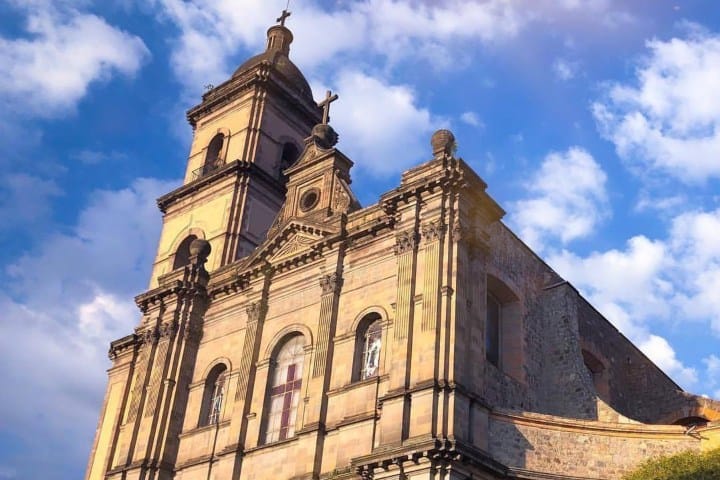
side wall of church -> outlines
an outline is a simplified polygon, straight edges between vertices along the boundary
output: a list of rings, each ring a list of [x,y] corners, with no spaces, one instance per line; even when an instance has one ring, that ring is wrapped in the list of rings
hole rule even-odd
[[[618,479],[647,458],[677,453],[686,450],[701,450],[701,440],[684,434],[684,428],[677,426],[625,425],[565,419],[544,415],[526,413],[522,414],[498,411],[491,413],[489,423],[489,453],[512,470],[537,472],[582,478],[612,480]]]
[[[582,348],[590,353],[601,361],[605,369],[602,373],[602,382],[606,383],[608,392],[605,401],[622,414],[635,420],[647,423],[671,423],[683,417],[683,408],[695,406],[701,400],[694,396],[682,392],[677,385],[582,297],[575,293],[577,299],[580,337]],[[693,414],[689,411],[687,417]],[[676,418],[672,417],[677,412]]]
[[[483,396],[488,403],[503,408],[519,409],[579,419],[601,419],[625,422],[671,423],[672,412],[697,411],[696,405],[703,400],[680,391],[676,384],[598,312],[569,284],[560,278],[504,225],[498,222],[490,226],[488,257],[474,260],[482,264],[478,270],[501,281],[519,298],[521,317],[521,330],[502,331],[502,347],[507,350],[507,336],[521,336],[514,344],[521,346],[504,357],[498,367],[485,360],[484,351],[475,351],[476,361],[484,366]],[[594,374],[586,364],[588,355],[602,364],[603,371]],[[484,308],[475,311],[470,321],[483,328],[485,312]],[[483,290],[490,288],[485,279],[477,279],[477,288]],[[511,363],[521,363],[520,375],[511,371]]]

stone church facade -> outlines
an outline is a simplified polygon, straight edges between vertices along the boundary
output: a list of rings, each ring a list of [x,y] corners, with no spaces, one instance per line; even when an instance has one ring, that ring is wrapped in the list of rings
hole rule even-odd
[[[382,195],[375,204],[361,208],[350,187],[352,161],[335,148],[337,135],[327,121],[331,94],[318,106],[304,77],[288,57],[292,34],[284,25],[285,13],[280,24],[269,28],[267,50],[244,63],[227,81],[207,92],[187,116],[195,131],[183,185],[158,200],[164,224],[148,291],[135,298],[142,318],[132,334],[111,343],[109,380],[86,476],[90,480],[151,479],[203,480],[260,479],[615,479],[649,456],[720,445],[720,402],[685,393],[502,223],[503,210],[486,192],[486,184],[455,152],[453,134],[443,129],[432,136],[429,160],[403,173],[399,187]]]

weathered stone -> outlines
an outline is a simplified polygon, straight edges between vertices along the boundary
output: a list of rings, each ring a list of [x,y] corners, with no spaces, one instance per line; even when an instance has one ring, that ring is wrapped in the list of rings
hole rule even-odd
[[[353,479],[570,478],[616,479],[646,457],[720,444],[720,426],[695,427],[696,436],[674,422],[700,418],[720,421],[720,403],[684,393],[501,222],[504,212],[485,191],[485,182],[454,154],[455,137],[444,129],[432,135],[433,159],[404,173],[399,187],[383,195],[378,203],[361,208],[350,188],[350,160],[334,148],[338,137],[329,125],[330,91],[321,109],[301,94],[304,79],[287,58],[292,35],[284,25],[287,11],[269,31],[268,50],[239,69],[232,79],[213,90],[189,114],[195,128],[184,186],[158,200],[166,215],[149,291],[136,297],[144,316],[134,333],[112,343],[108,386],[86,479]],[[297,347],[285,357],[287,344]],[[202,169],[209,158],[214,169]]]

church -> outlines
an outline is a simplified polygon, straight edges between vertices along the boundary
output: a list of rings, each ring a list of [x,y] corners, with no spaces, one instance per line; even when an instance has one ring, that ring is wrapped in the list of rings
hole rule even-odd
[[[688,450],[700,451],[720,445],[720,402],[684,392],[503,223],[504,210],[486,192],[486,183],[457,155],[454,134],[440,129],[428,141],[427,160],[403,173],[399,185],[368,206],[361,206],[351,189],[352,160],[336,148],[338,135],[330,124],[331,91],[318,105],[303,74],[290,60],[291,31],[286,27],[287,10],[267,32],[267,49],[243,63],[227,81],[207,91],[186,116],[194,131],[183,185],[157,200],[164,221],[148,290],[135,298],[141,316],[134,331],[110,344],[108,382],[85,478],[89,480],[227,480],[402,479],[425,480],[498,479],[617,479],[648,457]]]

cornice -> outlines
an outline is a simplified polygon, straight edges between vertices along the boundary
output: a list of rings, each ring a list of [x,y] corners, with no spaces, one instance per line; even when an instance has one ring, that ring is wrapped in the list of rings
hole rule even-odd
[[[658,437],[672,439],[686,438],[685,428],[681,426],[671,425],[625,424],[592,420],[583,420],[526,412],[518,412],[495,408],[490,413],[490,417],[498,421],[550,430],[556,430],[599,435],[646,438],[651,437]]]
[[[504,478],[508,471],[507,467],[494,459],[486,452],[457,440],[445,438],[420,437],[405,441],[400,445],[376,449],[372,454],[353,458],[351,464],[357,474],[364,479],[372,479],[376,469],[387,470],[409,463],[419,464],[423,462],[433,466],[440,464],[448,465],[456,463],[467,464],[496,474]]]
[[[446,156],[431,160],[408,170],[403,173],[400,186],[381,195],[379,202],[384,210],[389,213],[395,212],[401,206],[421,198],[425,195],[434,193],[439,190],[445,193],[453,193],[466,195],[472,198],[481,206],[481,210],[487,218],[502,218],[506,212],[486,193],[487,184],[460,158]]]
[[[137,335],[133,333],[121,338],[111,342],[110,347],[108,352],[108,356],[110,360],[114,360],[120,356],[126,353],[130,352],[137,342]]]
[[[260,180],[266,185],[274,189],[278,194],[283,195],[285,192],[285,187],[277,180],[257,166],[256,163],[245,160],[236,160],[229,163],[213,172],[201,177],[174,190],[158,198],[156,202],[161,212],[166,213],[169,206],[178,201],[209,185],[213,184],[225,178],[234,174],[239,176],[244,175]]]
[[[206,288],[202,285],[196,282],[190,282],[178,280],[173,282],[148,291],[135,297],[135,303],[144,314],[154,305],[163,305],[166,298],[173,296],[179,297],[190,296],[207,296]]]
[[[500,217],[505,213],[484,191],[486,184],[460,159],[449,157],[434,159],[405,173],[401,186],[382,195],[379,202],[347,214],[331,217],[323,223],[316,222],[311,218],[292,218],[270,230],[272,235],[249,256],[238,260],[219,271],[213,273],[208,290],[212,298],[245,290],[254,281],[263,276],[269,268],[276,273],[282,273],[317,260],[341,244],[350,249],[365,237],[375,237],[394,231],[398,220],[398,212],[404,204],[421,200],[424,195],[437,193],[470,195],[479,200],[488,217]],[[318,237],[317,241],[297,253],[279,261],[272,261],[272,256],[280,250],[293,233],[303,233]],[[451,228],[447,224],[424,225],[423,235],[429,239],[439,238]],[[431,170],[437,170],[441,175],[425,175]],[[212,175],[222,175],[227,173],[219,172]],[[176,196],[184,193],[176,190]],[[419,237],[419,232],[414,232],[415,237]],[[459,225],[452,225],[456,230]]]
[[[203,95],[201,103],[187,111],[186,118],[194,129],[199,119],[229,103],[244,92],[256,86],[270,91],[279,94],[295,108],[305,119],[310,124],[319,123],[321,119],[319,107],[312,100],[312,103],[302,98],[286,85],[290,83],[283,74],[277,71],[270,62],[264,61],[243,74],[236,77],[232,77]]]

